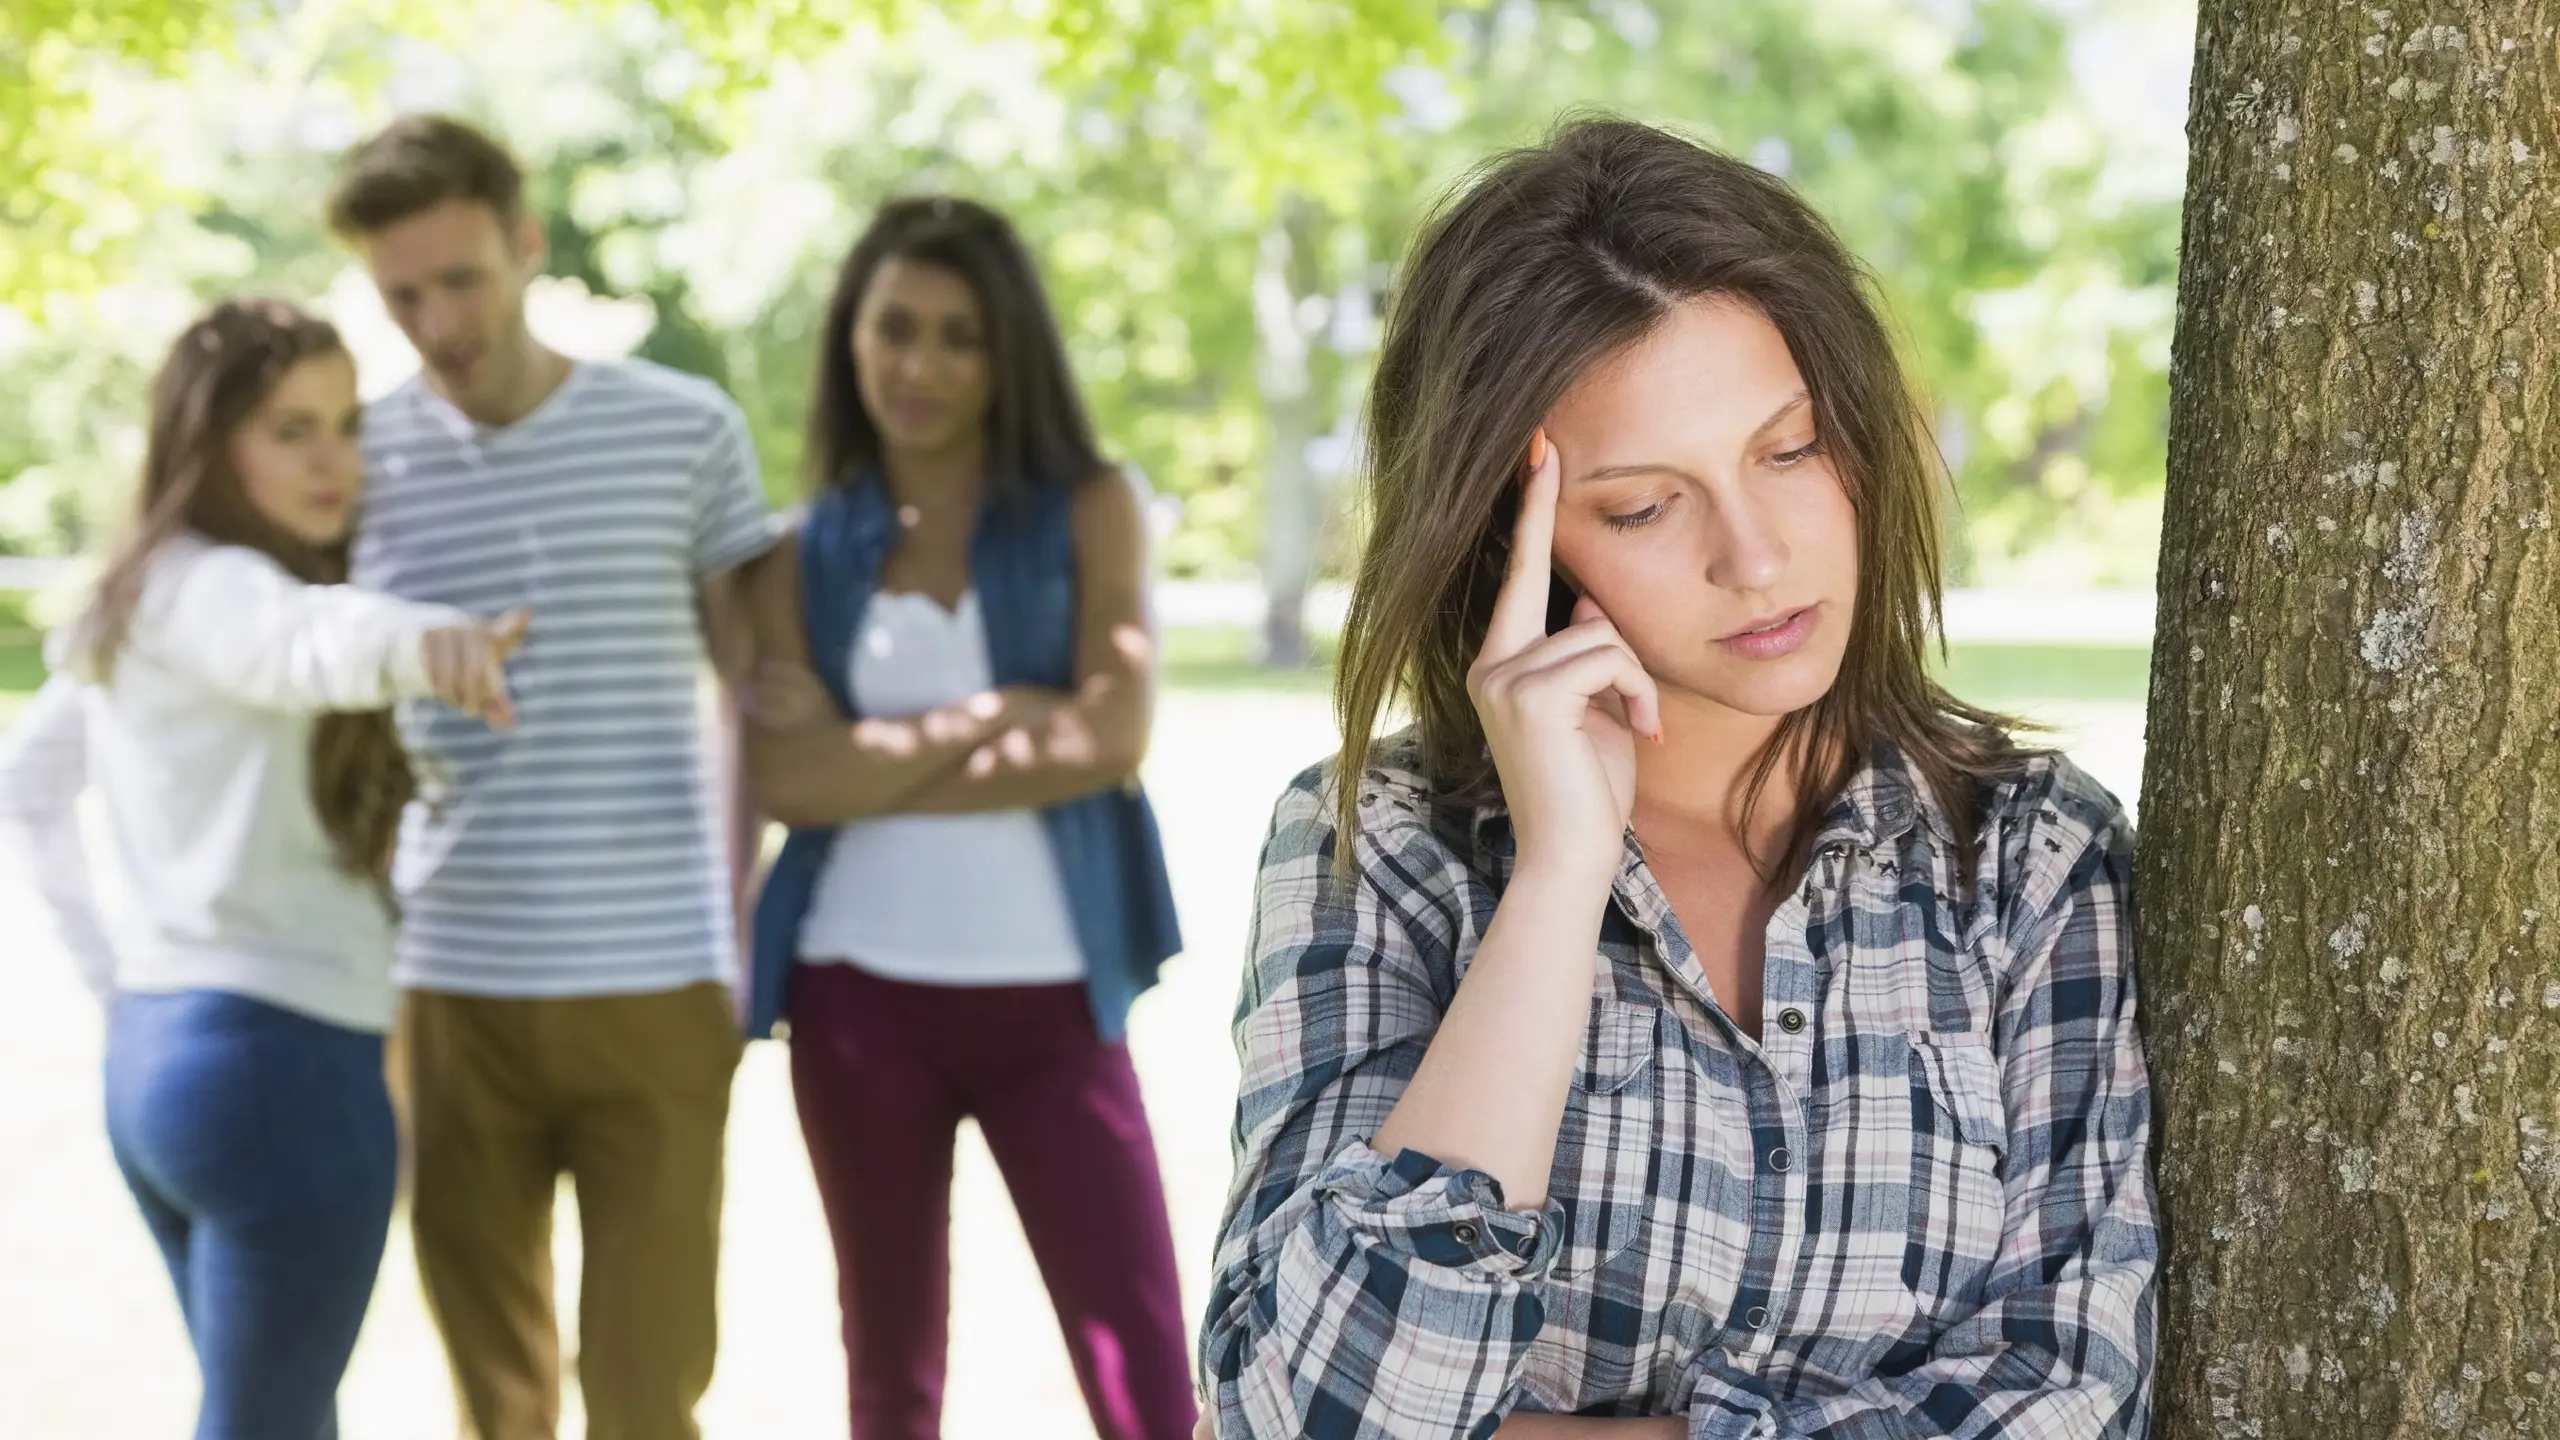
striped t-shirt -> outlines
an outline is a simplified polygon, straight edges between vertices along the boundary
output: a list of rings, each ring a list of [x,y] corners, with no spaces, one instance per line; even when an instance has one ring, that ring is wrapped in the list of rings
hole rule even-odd
[[[406,817],[394,879],[404,904],[396,979],[406,987],[475,995],[541,997],[653,992],[730,975],[735,951],[723,848],[707,802],[699,693],[706,662],[696,606],[697,578],[752,558],[772,542],[752,449],[737,407],[713,384],[645,362],[581,363],[536,411],[506,428],[481,428],[415,379],[368,407],[364,429],[369,491],[354,563],[358,583],[492,617],[522,606],[533,616],[528,639],[507,665],[518,725],[502,733],[435,702],[411,702],[400,717],[419,777],[419,798]]]

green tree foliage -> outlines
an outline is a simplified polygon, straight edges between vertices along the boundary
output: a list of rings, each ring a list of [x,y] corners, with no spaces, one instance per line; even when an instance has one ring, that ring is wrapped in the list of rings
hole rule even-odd
[[[115,118],[94,107],[91,86],[100,71],[113,66],[139,74],[174,75],[203,47],[220,46],[227,35],[231,7],[208,0],[13,0],[0,10],[0,296],[33,294],[52,287],[85,285],[94,281],[93,257],[138,228],[140,207],[157,187],[142,156],[106,142],[101,129]]]
[[[1922,10],[1893,0],[1516,0],[1461,5],[1411,0],[1089,0],[937,6],[905,0],[680,0],[419,6],[411,0],[355,0],[261,17],[217,5],[40,1],[0,23],[0,62],[31,78],[0,101],[0,181],[42,193],[1,231],[0,547],[62,548],[128,473],[143,367],[200,296],[236,287],[362,300],[317,216],[333,152],[396,108],[442,105],[492,122],[528,160],[560,273],[598,295],[645,299],[655,318],[640,353],[723,379],[747,406],[778,497],[795,489],[814,328],[842,251],[880,197],[935,187],[1004,206],[1036,247],[1106,437],[1185,507],[1166,557],[1177,572],[1245,574],[1258,557],[1270,447],[1314,435],[1316,484],[1346,455],[1381,294],[1425,204],[1487,150],[1532,138],[1566,108],[1597,104],[1677,125],[1789,174],[1877,267],[1940,409],[1982,565],[2103,532],[2158,491],[2174,201],[2101,194],[2108,145],[2075,96],[2060,18],[2033,0],[1954,0]],[[1306,398],[1274,429],[1275,356]],[[2127,577],[2148,562],[2140,544],[2097,548]]]

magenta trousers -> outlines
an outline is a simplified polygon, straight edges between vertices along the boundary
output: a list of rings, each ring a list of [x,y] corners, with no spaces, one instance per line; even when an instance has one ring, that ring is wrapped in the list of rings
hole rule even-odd
[[[853,1440],[939,1440],[948,1341],[950,1194],[957,1124],[974,1116],[1001,1171],[1048,1289],[1099,1440],[1187,1440],[1196,1422],[1173,1249],[1156,1155],[1127,1046],[1098,1039],[1082,984],[950,988],[892,981],[844,964],[802,964],[793,977],[790,1053],[798,1110],[838,1260]]]

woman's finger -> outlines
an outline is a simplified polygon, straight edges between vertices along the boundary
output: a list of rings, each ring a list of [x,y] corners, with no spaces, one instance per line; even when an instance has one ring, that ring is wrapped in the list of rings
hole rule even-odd
[[[492,727],[500,730],[512,728],[515,718],[499,651],[492,648],[484,657],[477,677],[482,719]]]
[[[1665,738],[1662,710],[1658,687],[1652,677],[1639,664],[1636,671],[1638,683],[1634,688],[1615,687],[1625,704],[1630,728],[1636,733],[1645,735],[1656,744],[1662,744]]]
[[[1544,636],[1551,581],[1551,558],[1560,469],[1557,453],[1540,428],[1531,439],[1531,465],[1523,485],[1507,573],[1491,613],[1482,654],[1497,659],[1516,654]]]
[[[1625,642],[1613,626],[1604,620],[1579,623],[1542,637],[1538,641],[1507,659],[1486,667],[1482,678],[1488,689],[1499,690],[1505,685],[1539,673],[1570,657],[1598,647],[1623,646]]]
[[[529,610],[519,607],[508,612],[489,626],[489,639],[497,657],[502,660],[508,657],[519,647],[529,628],[531,618]]]
[[[496,663],[484,632],[476,631],[457,632],[452,670],[455,707],[477,718],[485,718],[489,702],[488,675]]]
[[[1646,734],[1658,743],[1662,740],[1662,725],[1658,690],[1648,672],[1644,672],[1646,696],[1640,698],[1632,695],[1624,696],[1624,710],[1621,716],[1637,733]],[[1579,595],[1572,612],[1573,628],[1589,626],[1606,632],[1615,642],[1623,646],[1627,643],[1597,601],[1587,591]]]
[[[1599,716],[1609,725],[1632,732],[1635,728],[1623,697],[1614,689],[1606,689],[1588,700],[1588,712]]]
[[[482,674],[484,648],[476,636],[459,637],[449,671],[450,678],[448,701],[453,707],[476,718],[485,712],[485,698]]]
[[[1487,675],[1530,673],[1597,644],[1626,645],[1624,637],[1598,606],[1577,602],[1572,622],[1551,634],[1547,634],[1507,659],[1484,666]]]
[[[459,702],[466,683],[464,664],[466,652],[462,632],[458,630],[441,630],[430,635],[427,649],[430,684],[435,694],[457,708],[463,708]]]
[[[1658,742],[1661,737],[1659,698],[1655,683],[1633,654],[1622,643],[1592,646],[1562,659],[1521,681],[1521,689],[1556,690],[1585,705],[1603,693],[1615,693],[1623,703],[1632,730]]]

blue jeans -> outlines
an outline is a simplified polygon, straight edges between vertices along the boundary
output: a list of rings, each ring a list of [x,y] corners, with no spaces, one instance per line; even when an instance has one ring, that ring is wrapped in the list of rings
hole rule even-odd
[[[382,1256],[396,1182],[398,1140],[384,1079],[382,1035],[342,1028],[249,998],[211,991],[119,995],[109,1028],[105,1072],[107,1124],[115,1157],[170,1270],[204,1381],[195,1440],[335,1440],[336,1391],[354,1347]]]

